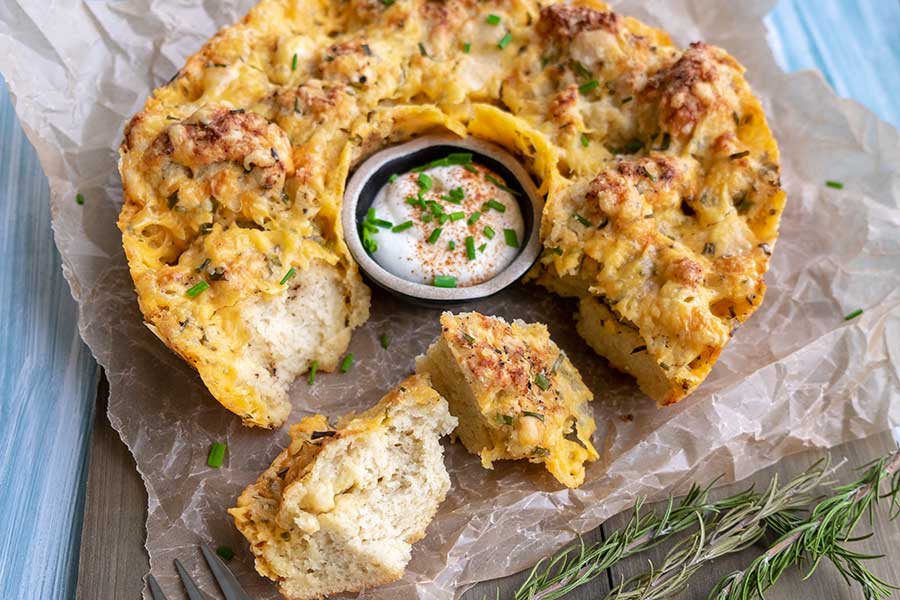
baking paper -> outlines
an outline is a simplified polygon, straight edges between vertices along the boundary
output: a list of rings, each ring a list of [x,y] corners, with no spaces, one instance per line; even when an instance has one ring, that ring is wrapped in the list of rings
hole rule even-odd
[[[769,288],[761,309],[739,330],[700,390],[674,407],[659,410],[625,377],[614,372],[577,338],[571,317],[575,306],[535,288],[519,286],[470,307],[486,313],[546,322],[594,392],[601,460],[589,466],[584,486],[564,491],[540,466],[502,463],[489,472],[457,445],[446,448],[453,488],[423,540],[417,543],[404,580],[365,594],[367,598],[450,598],[472,583],[521,570],[627,507],[640,495],[657,497],[724,473],[723,482],[743,478],[791,453],[867,436],[900,423],[900,142],[898,132],[852,101],[838,99],[816,73],[782,74],[768,49],[763,19],[772,2],[624,1],[613,3],[618,11],[667,29],[681,46],[699,39],[725,47],[748,67],[748,79],[762,100],[782,152],[783,183],[789,198],[767,281]],[[224,511],[287,443],[286,431],[249,430],[208,395],[196,374],[170,352],[143,326],[115,224],[122,197],[115,159],[124,124],[155,87],[166,82],[212,33],[242,16],[252,1],[85,0],[78,2],[8,0],[0,6],[0,68],[9,83],[19,116],[50,180],[54,232],[66,278],[78,303],[81,332],[110,381],[109,419],[134,455],[149,494],[147,547],[153,573],[172,598],[181,592],[171,560],[181,558],[208,593],[216,591],[195,547],[198,542],[232,546],[239,554],[230,564],[253,598],[276,598],[275,586],[253,573],[251,556]],[[333,415],[369,406],[413,369],[413,360],[438,332],[438,312],[409,306],[375,292],[371,320],[352,337],[355,366],[347,375],[321,375],[312,388],[302,379],[292,387],[292,422],[315,411]],[[229,454],[222,469],[208,469],[205,456],[212,441],[227,441]],[[845,323],[843,315],[863,307],[864,315]],[[826,179],[844,182],[843,191],[824,187]],[[383,351],[377,340],[385,332],[391,347]],[[82,207],[74,201],[78,191],[87,199]]]

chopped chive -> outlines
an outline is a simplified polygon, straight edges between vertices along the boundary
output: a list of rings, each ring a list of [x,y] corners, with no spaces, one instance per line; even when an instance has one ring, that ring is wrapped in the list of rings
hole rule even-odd
[[[529,411],[523,411],[521,415],[535,418],[543,422],[545,419],[544,415],[540,413]],[[540,373],[534,377],[537,382],[539,377],[543,379],[546,383],[549,388],[549,383],[543,375]],[[546,387],[542,387],[542,389],[546,390]]]
[[[480,252],[484,252],[485,248],[486,250],[487,245],[485,242],[478,247],[478,251]]]
[[[494,26],[499,25],[501,21],[501,19],[498,15],[494,14],[489,14],[486,19],[486,23],[487,23]]]
[[[534,378],[534,383],[543,390],[547,390],[550,386],[550,383],[546,376],[542,373],[537,373]],[[543,418],[540,419],[543,420]]]
[[[376,213],[374,207],[369,207],[367,211],[366,217],[366,221],[370,222],[376,218]]]
[[[392,222],[382,219],[375,219],[371,221],[372,224],[383,228],[390,229],[394,226]]]
[[[390,6],[394,4],[396,0],[381,0],[381,2],[385,7]]]
[[[496,414],[496,420],[500,423],[506,425],[512,425],[514,422],[514,418],[510,415],[500,414]]]
[[[186,292],[186,296],[193,298],[197,296],[207,289],[210,285],[205,281],[201,281],[190,288]]]
[[[491,227],[487,226],[483,229],[484,236],[491,240],[495,237],[495,232]]]
[[[195,270],[195,272],[201,272],[210,264],[211,260],[207,256]]]
[[[390,175],[388,179],[389,182],[392,183],[396,182],[398,180],[399,176],[399,175],[395,173],[391,175]]]
[[[536,446],[532,451],[531,456],[538,457],[542,457],[549,456],[550,452],[547,448]]]
[[[468,260],[474,260],[476,256],[475,251],[474,240],[474,236],[467,236],[465,239],[466,252]]]
[[[388,349],[389,345],[389,340],[387,334],[381,334],[379,340],[380,340],[380,344],[383,349]]]
[[[352,352],[345,355],[342,361],[339,369],[341,373],[347,373],[351,369],[353,362],[354,356]]]
[[[472,173],[476,174],[478,173],[478,169],[474,166],[471,164],[465,164],[463,165],[462,165],[464,169]]]
[[[420,217],[421,221],[426,222],[430,222],[434,217],[433,213],[427,212],[420,215]]]
[[[458,187],[451,190],[448,195],[448,201],[455,204],[459,204],[463,200],[465,195],[464,191],[462,187]]]
[[[591,227],[592,223],[587,219],[581,215],[575,212],[574,216],[577,221],[581,224],[586,227]]]
[[[292,71],[296,71],[296,70],[298,63],[298,56],[295,52],[292,59],[292,63],[291,67]]]
[[[835,189],[842,189],[844,188],[844,184],[842,182],[830,180],[825,182],[825,186]]]
[[[423,43],[419,41],[418,46],[420,54],[424,57],[428,57],[428,54],[426,49]]]
[[[463,45],[463,52],[467,54],[471,53],[471,43],[467,42],[466,41]]]
[[[728,156],[729,160],[735,160],[746,157],[750,154],[749,150],[733,153]]]
[[[519,248],[519,243],[516,230],[510,229],[504,229],[504,234],[505,240],[507,245],[514,248]]]
[[[230,561],[235,555],[235,552],[230,548],[226,546],[220,546],[215,549],[216,554],[222,558],[226,561]]]
[[[506,206],[500,202],[494,199],[491,199],[485,203],[484,207],[490,208],[502,213],[506,212]]]
[[[644,147],[644,143],[641,140],[635,139],[627,141],[622,151],[627,154],[633,154],[639,151]]]
[[[449,216],[446,213],[442,214],[438,217],[439,224],[443,225],[444,224],[449,220]]]
[[[472,153],[450,153],[447,157],[433,161],[425,165],[412,169],[411,172],[418,173],[429,169],[438,167],[460,165],[466,167],[471,167],[472,157]]]
[[[457,282],[456,277],[443,275],[439,275],[434,278],[433,284],[435,287],[446,288],[454,288],[457,286]]]
[[[397,225],[392,228],[392,232],[400,232],[410,228],[414,225],[412,219],[405,222]]]
[[[283,277],[280,281],[280,285],[283,285],[289,280],[296,274],[295,268],[291,267],[285,274]]]
[[[80,193],[79,192],[76,196],[76,203],[79,205],[84,205],[85,201],[85,197]]]
[[[212,468],[220,468],[223,464],[226,450],[226,446],[224,443],[214,442],[210,447],[207,460],[207,465]]]
[[[313,360],[310,365],[309,369],[308,380],[308,385],[313,385],[315,381],[317,373],[318,367],[318,360]]]
[[[475,342],[475,338],[469,334],[465,332],[462,332],[461,334],[463,338],[467,343],[471,344]]]
[[[591,71],[584,66],[584,64],[577,60],[570,61],[570,66],[575,73],[579,76],[585,79],[589,79],[592,75]]]
[[[495,186],[502,190],[507,192],[515,196],[521,195],[519,192],[510,188],[494,177],[490,173],[485,175],[486,180],[493,184]]]
[[[595,89],[599,86],[599,82],[596,80],[591,80],[581,85],[577,88],[582,95],[586,95]]]
[[[452,251],[455,250],[456,245],[455,241],[451,240],[452,241],[448,241],[448,249]]]
[[[467,221],[468,225],[474,225],[479,219],[482,213],[478,211],[474,211],[469,217]]]
[[[586,133],[581,133],[580,138],[580,142],[583,147],[587,148],[590,144],[590,140]]]
[[[452,221],[456,221],[465,218],[465,213],[462,211],[458,211],[449,214],[449,219]]]
[[[433,230],[429,236],[426,241],[430,244],[434,244],[439,238],[442,232],[442,228],[438,227]]]
[[[509,45],[512,40],[512,34],[508,31],[498,43],[498,48],[502,50]]]
[[[844,320],[847,321],[851,320],[863,314],[863,309],[857,309],[844,317]]]
[[[432,178],[425,173],[420,173],[418,177],[418,184],[422,191],[425,192],[429,191],[433,187],[433,182]]]

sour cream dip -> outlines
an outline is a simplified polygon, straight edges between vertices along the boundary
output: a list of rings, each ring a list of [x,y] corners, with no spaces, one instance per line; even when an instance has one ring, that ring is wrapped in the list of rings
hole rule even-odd
[[[471,155],[452,155],[425,168],[393,176],[378,192],[362,226],[363,245],[377,263],[392,274],[411,282],[448,287],[472,286],[490,280],[513,262],[524,242],[524,220],[517,200],[500,176],[483,166],[471,162]]]

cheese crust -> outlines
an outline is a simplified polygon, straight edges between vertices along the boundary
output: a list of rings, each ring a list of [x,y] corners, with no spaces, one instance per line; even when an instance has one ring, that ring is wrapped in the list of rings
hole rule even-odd
[[[579,332],[615,365],[636,375],[642,388],[663,405],[677,401],[701,383],[732,333],[762,302],[766,272],[785,198],[779,183],[778,149],[738,63],[724,51],[700,42],[680,51],[664,32],[607,11],[600,2],[554,3],[541,0],[395,0],[262,0],[242,21],[216,34],[128,124],[119,159],[126,201],[118,221],[144,319],[161,340],[196,368],[213,395],[249,425],[278,426],[287,417],[287,385],[315,361],[321,370],[334,369],[355,328],[367,319],[369,295],[341,237],[340,203],[349,170],[379,148],[434,130],[481,137],[517,154],[548,197],[541,225],[545,253],[530,278],[558,293],[580,298]],[[281,314],[279,321],[259,326],[259,315]],[[273,340],[272,331],[292,332]],[[328,305],[321,317],[313,307]]]
[[[471,453],[479,455],[483,466],[491,469],[495,460],[522,459],[544,465],[557,480],[569,487],[578,487],[584,480],[584,463],[599,458],[590,439],[596,427],[590,405],[593,395],[572,363],[550,338],[547,328],[542,324],[527,324],[520,320],[509,323],[499,317],[490,317],[474,312],[455,315],[445,311],[441,317],[442,333],[426,353],[417,359],[417,373],[429,375],[436,389],[450,402],[450,410],[460,421],[456,434]]]

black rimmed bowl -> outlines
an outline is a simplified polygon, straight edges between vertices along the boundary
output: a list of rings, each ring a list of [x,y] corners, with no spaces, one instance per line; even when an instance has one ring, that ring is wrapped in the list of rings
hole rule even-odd
[[[381,150],[364,161],[351,176],[345,189],[341,214],[345,240],[353,257],[365,275],[378,286],[399,297],[417,304],[435,307],[449,306],[488,297],[499,292],[521,278],[537,260],[540,250],[539,231],[543,202],[531,178],[516,158],[498,146],[476,138],[461,138],[450,135],[427,135],[403,144]],[[360,227],[379,190],[385,185],[392,174],[402,174],[455,152],[467,152],[473,154],[473,160],[499,174],[514,191],[523,217],[525,242],[514,260],[502,271],[489,280],[472,286],[449,288],[438,287],[406,280],[384,269],[364,250],[360,234]]]

